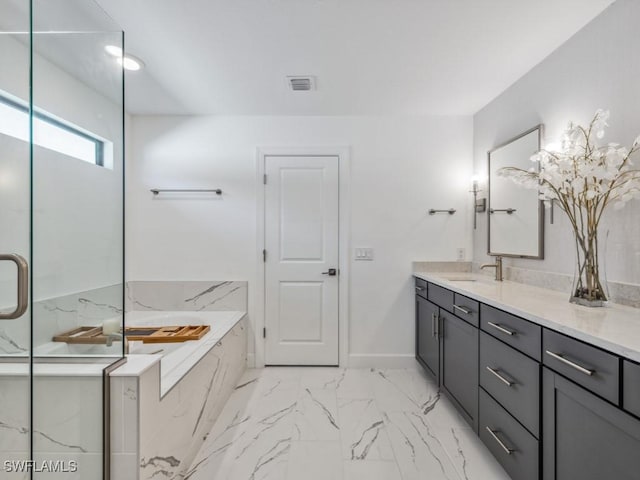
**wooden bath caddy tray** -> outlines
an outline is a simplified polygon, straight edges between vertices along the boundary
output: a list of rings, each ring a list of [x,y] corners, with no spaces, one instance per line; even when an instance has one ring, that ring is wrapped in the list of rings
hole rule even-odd
[[[141,341],[144,343],[173,343],[197,340],[203,337],[210,329],[210,325],[184,325],[180,326],[174,326],[154,327],[148,326],[126,327],[126,339],[133,341]],[[78,327],[53,337],[53,342],[63,342],[71,344],[105,344],[108,337],[102,334],[102,327],[90,327],[84,326]]]

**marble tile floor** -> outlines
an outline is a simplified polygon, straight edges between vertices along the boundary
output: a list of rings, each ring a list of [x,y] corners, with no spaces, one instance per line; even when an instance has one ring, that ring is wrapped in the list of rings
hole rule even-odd
[[[185,480],[345,480],[357,479],[381,480],[509,480],[508,476],[448,401],[419,369],[350,369],[303,367],[269,367],[246,371],[191,466],[181,478]]]

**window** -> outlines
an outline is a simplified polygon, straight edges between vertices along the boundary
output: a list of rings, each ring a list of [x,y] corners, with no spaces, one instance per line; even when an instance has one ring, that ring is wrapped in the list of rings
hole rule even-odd
[[[105,146],[108,142],[69,123],[58,119],[52,115],[34,108],[33,121],[33,141],[35,145],[78,159],[100,166],[105,166]],[[0,134],[4,134],[29,143],[29,124],[28,120],[29,110],[28,105],[18,100],[13,100],[0,91]]]

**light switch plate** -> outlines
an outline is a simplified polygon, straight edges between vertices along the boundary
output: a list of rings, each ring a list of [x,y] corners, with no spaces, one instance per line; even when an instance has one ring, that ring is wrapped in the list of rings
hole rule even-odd
[[[355,247],[355,252],[354,259],[357,261],[373,261],[374,257],[374,253],[373,248],[357,247],[356,249]]]

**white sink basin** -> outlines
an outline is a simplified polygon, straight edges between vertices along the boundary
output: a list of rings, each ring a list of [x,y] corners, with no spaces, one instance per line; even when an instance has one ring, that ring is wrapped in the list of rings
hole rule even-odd
[[[497,282],[491,277],[482,275],[472,274],[450,274],[446,275],[442,275],[441,278],[450,282],[455,283],[468,283],[489,285],[493,285]]]

